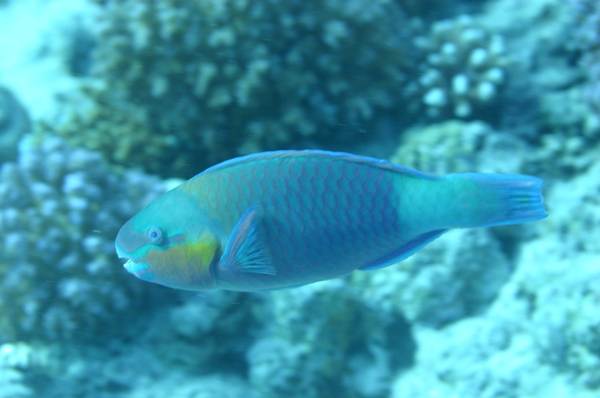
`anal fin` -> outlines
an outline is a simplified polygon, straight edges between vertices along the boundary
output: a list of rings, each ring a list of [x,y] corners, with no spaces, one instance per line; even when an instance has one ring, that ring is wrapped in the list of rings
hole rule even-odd
[[[448,230],[444,229],[442,230],[436,230],[425,233],[410,241],[387,255],[359,268],[361,270],[374,270],[386,267],[399,262],[409,257],[440,236]]]

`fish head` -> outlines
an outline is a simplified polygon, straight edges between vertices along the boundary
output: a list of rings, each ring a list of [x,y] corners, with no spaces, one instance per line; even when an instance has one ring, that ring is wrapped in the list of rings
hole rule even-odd
[[[200,209],[188,198],[178,196],[175,189],[158,198],[123,225],[116,237],[115,246],[118,257],[127,260],[123,266],[127,271],[142,280],[159,284],[169,287],[187,290],[205,290],[215,288],[214,269],[213,263],[220,244],[215,234],[210,229]]]

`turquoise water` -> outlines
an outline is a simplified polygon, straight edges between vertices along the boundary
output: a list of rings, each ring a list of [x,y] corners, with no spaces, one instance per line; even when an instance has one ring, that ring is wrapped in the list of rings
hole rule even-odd
[[[600,119],[598,89],[600,74],[600,5],[588,0],[477,1],[413,0],[0,0],[0,7],[0,159],[0,398],[34,397],[169,398],[255,397],[444,398],[593,397],[600,395],[600,317],[597,310],[600,299]],[[521,173],[541,177],[549,218],[524,225],[451,231],[402,263],[292,289],[258,293],[224,291],[186,292],[146,283],[129,275],[115,253],[114,238],[123,223],[162,193],[216,163],[248,153],[291,148],[343,151],[385,159],[434,174],[465,172]]]

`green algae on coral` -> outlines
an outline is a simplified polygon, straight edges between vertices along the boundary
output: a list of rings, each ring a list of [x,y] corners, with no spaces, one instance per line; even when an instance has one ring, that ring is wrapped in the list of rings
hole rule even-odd
[[[152,172],[170,176],[190,176],[205,166],[235,155],[295,145],[315,145],[364,137],[378,114],[399,106],[404,64],[408,63],[402,38],[405,29],[398,5],[388,0],[327,0],[316,6],[301,0],[268,1],[230,0],[153,0],[145,2],[123,0],[104,2],[91,77],[100,84],[88,90],[91,107],[55,129],[71,143],[99,150],[109,159],[120,164],[141,166]]]

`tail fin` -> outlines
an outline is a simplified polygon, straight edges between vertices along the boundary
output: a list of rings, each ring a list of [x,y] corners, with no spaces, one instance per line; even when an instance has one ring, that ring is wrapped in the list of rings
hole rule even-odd
[[[541,191],[542,179],[526,175],[508,174],[461,173],[447,175],[446,180],[453,186],[452,190],[457,198],[456,209],[454,220],[457,227],[483,227],[516,224],[538,220],[547,217]]]

